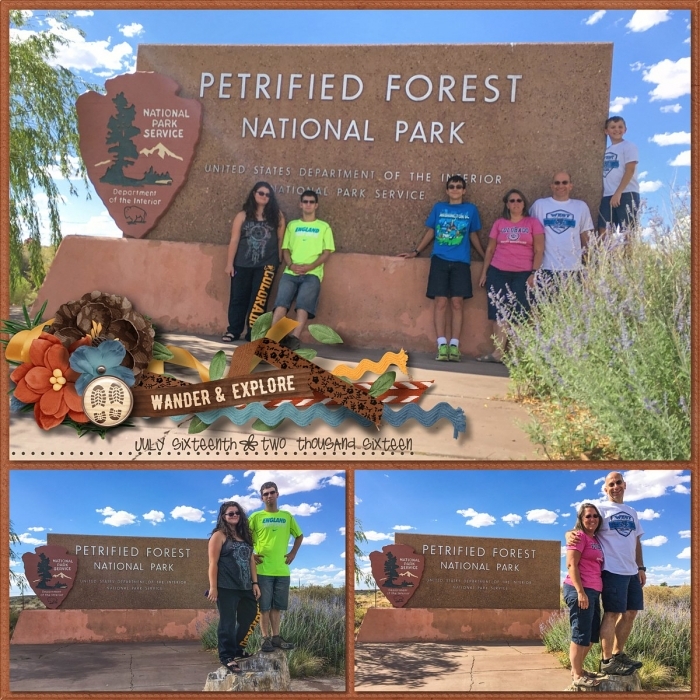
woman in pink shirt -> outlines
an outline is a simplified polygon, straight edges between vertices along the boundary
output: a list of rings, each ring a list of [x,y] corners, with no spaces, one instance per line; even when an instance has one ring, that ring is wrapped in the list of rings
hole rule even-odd
[[[501,362],[507,340],[504,328],[500,321],[497,306],[491,295],[499,296],[502,304],[509,306],[511,313],[525,315],[529,309],[527,289],[533,286],[535,272],[541,265],[544,252],[544,230],[539,220],[526,215],[528,204],[523,192],[511,188],[503,198],[504,206],[502,217],[495,221],[491,230],[479,284],[489,292],[488,317],[493,324],[493,334],[497,341],[497,348],[493,353],[484,355],[476,359],[483,362]]]
[[[596,537],[602,522],[602,518],[596,506],[590,503],[583,503],[579,509],[574,530],[583,531],[576,544],[567,546],[566,562],[568,573],[563,583],[563,596],[570,610],[570,618],[572,633],[572,640],[570,646],[570,659],[574,687],[590,687],[597,686],[603,676],[583,670],[583,663],[593,643],[599,641],[600,617],[600,594],[602,590],[602,577],[603,553],[601,546]]]

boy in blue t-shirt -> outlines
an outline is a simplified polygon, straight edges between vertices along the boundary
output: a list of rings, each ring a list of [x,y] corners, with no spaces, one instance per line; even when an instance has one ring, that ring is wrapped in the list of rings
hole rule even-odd
[[[483,258],[485,254],[478,235],[481,225],[477,208],[471,203],[462,201],[467,187],[464,178],[454,174],[447,180],[446,191],[449,201],[436,203],[424,224],[429,228],[413,251],[399,255],[406,258],[416,257],[435,239],[431,256],[431,263],[426,296],[434,300],[434,319],[438,350],[436,359],[440,361],[460,361],[459,340],[461,332],[464,299],[473,297],[470,264],[471,257],[470,242]],[[448,333],[447,316],[448,300],[451,310],[449,346],[447,341]]]

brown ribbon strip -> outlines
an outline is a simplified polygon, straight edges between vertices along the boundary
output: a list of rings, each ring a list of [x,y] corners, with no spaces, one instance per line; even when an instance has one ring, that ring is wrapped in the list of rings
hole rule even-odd
[[[274,366],[284,370],[310,371],[310,387],[324,396],[362,416],[370,420],[377,426],[381,423],[383,408],[383,404],[362,388],[346,382],[314,364],[302,358],[294,352],[267,338],[249,343],[250,349],[246,346],[241,346],[234,354],[229,374],[235,371],[248,371],[251,353]],[[235,357],[241,353],[238,364]],[[245,347],[247,351],[241,352]]]
[[[302,368],[295,370],[291,369],[271,372],[259,372],[238,378],[227,378],[220,380],[182,386],[171,386],[149,389],[133,388],[134,406],[131,415],[147,417],[173,416],[208,411],[231,406],[239,406],[255,402],[284,398],[313,398],[313,392],[310,387],[311,372],[307,369]]]

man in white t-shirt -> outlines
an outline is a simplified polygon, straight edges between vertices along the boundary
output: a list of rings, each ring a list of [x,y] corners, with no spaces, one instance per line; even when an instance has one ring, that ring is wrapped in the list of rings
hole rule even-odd
[[[561,273],[574,272],[581,269],[583,255],[594,227],[588,206],[581,200],[571,199],[570,194],[573,188],[571,176],[565,170],[555,174],[550,185],[553,196],[536,200],[530,208],[530,215],[538,219],[543,224],[545,235],[545,249],[541,269],[550,273]]]
[[[610,502],[598,506],[603,519],[601,526],[596,535],[602,547],[604,558],[602,577],[603,581],[602,601],[604,613],[600,629],[600,638],[602,650],[601,671],[610,675],[629,675],[642,666],[641,662],[632,659],[622,651],[630,633],[638,611],[643,609],[643,587],[646,582],[646,568],[643,563],[641,539],[644,532],[635,509],[623,503],[626,484],[620,472],[611,472],[606,476],[603,489]],[[568,545],[572,533],[566,533]]]

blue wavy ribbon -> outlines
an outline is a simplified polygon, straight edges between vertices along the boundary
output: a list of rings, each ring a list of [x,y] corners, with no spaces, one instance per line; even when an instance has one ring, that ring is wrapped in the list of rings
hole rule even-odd
[[[315,420],[320,419],[332,427],[336,427],[349,417],[364,427],[370,427],[374,423],[343,406],[330,408],[323,404],[317,404],[301,409],[287,403],[269,410],[259,403],[252,403],[241,409],[228,407],[195,414],[203,422],[210,425],[223,415],[236,425],[240,426],[252,419],[259,419],[267,425],[276,425],[286,418],[301,427],[305,427]],[[408,420],[414,419],[426,428],[445,418],[453,424],[453,438],[457,439],[460,432],[466,432],[466,419],[463,409],[453,407],[445,402],[441,402],[427,411],[414,404],[407,404],[396,410],[385,404],[382,419],[394,427],[398,427]],[[180,422],[188,417],[184,416],[172,416],[173,421]]]

